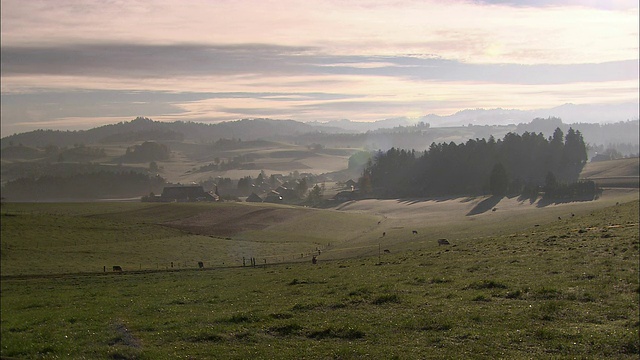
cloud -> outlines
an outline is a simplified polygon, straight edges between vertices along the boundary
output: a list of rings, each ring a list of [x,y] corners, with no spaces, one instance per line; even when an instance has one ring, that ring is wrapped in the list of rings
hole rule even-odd
[[[629,10],[638,8],[638,4],[636,0],[610,0],[606,1],[596,0],[477,0],[476,3],[484,4],[499,5],[518,7],[583,7],[594,8],[603,10],[620,11]]]
[[[349,119],[367,121],[407,114],[448,114],[465,108],[492,107],[546,108],[568,102],[618,103],[638,100],[638,9],[636,1],[598,1],[550,0],[500,1],[367,0],[352,2],[321,0],[310,4],[293,0],[264,1],[252,0],[189,1],[147,0],[114,1],[84,0],[34,1],[1,0],[2,133],[19,121],[22,130],[36,124],[55,124],[56,118],[68,124],[105,120],[105,113],[114,119],[143,115],[162,120],[229,120],[252,116],[314,120]]]
[[[133,0],[124,2],[82,1],[60,0],[55,3],[19,0],[4,0],[2,4],[2,32],[3,46],[18,46],[121,43],[162,45],[197,43],[232,45],[241,44],[274,44],[292,47],[313,47],[334,55],[396,55],[404,53],[434,54],[449,59],[483,63],[574,63],[578,61],[593,63],[622,60],[637,57],[638,29],[638,7],[622,6],[625,11],[605,11],[606,4],[632,4],[628,1],[564,1],[484,2],[462,1],[451,2],[429,1],[315,1],[313,6],[293,0],[267,1],[248,0],[228,1],[194,1],[190,2]],[[548,49],[533,56],[527,56],[528,49]],[[511,50],[505,53],[485,50],[500,48]],[[622,44],[632,44],[635,49],[621,49]],[[498,3],[510,6],[490,6],[486,3]],[[527,4],[527,7],[512,6],[519,3]]]
[[[167,78],[183,76],[220,75],[281,76],[322,76],[341,75],[402,77],[416,80],[467,81],[489,81],[499,83],[532,84],[625,80],[638,78],[637,59],[593,64],[548,64],[532,65],[510,64],[471,64],[453,60],[407,56],[346,56],[322,54],[309,54],[313,48],[257,44],[239,45],[165,45],[95,44],[54,47],[3,47],[1,55],[3,76],[6,78],[17,75],[89,76],[120,78]]]
[[[306,49],[299,47],[285,47],[274,45],[223,45],[219,46],[185,45],[138,45],[126,44],[95,44],[49,47],[3,47],[1,56],[4,76],[17,74],[68,75],[91,74],[97,76],[128,77],[168,77],[182,75],[217,74],[237,74],[261,72],[272,73],[295,71],[295,64],[281,65],[285,59],[295,59],[295,55]]]

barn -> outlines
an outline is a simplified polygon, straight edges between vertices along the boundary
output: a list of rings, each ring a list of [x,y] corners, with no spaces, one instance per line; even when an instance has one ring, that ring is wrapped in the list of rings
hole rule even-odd
[[[358,184],[354,180],[350,179],[349,180],[345,182],[345,187],[349,189],[354,189],[356,188]]]
[[[283,202],[283,198],[280,193],[277,192],[272,190],[270,193],[268,193],[264,200],[264,202],[275,203],[281,203]]]
[[[254,192],[252,192],[247,198],[245,201],[248,202],[260,202],[264,201]]]

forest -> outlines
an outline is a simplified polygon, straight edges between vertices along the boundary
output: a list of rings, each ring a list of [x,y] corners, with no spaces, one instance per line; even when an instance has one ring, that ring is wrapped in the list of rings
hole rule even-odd
[[[570,128],[565,136],[561,128],[556,128],[552,136],[546,139],[542,133],[525,132],[521,135],[514,133],[507,133],[503,139],[472,139],[464,143],[432,143],[428,150],[419,153],[415,151],[392,148],[385,152],[377,152],[366,166],[359,181],[362,192],[369,195],[387,198],[492,194],[497,195],[530,193],[532,189],[547,186],[550,194],[561,188],[569,189],[566,185],[576,182],[582,169],[587,161],[587,148],[580,132]]]
[[[66,176],[47,175],[36,178],[21,178],[7,182],[3,188],[3,193],[10,194],[11,200],[54,199],[83,199],[117,197],[138,197],[142,194],[148,194],[152,192],[161,193],[166,180],[159,176],[151,176],[144,173],[133,171],[101,171],[89,173],[82,173]]]

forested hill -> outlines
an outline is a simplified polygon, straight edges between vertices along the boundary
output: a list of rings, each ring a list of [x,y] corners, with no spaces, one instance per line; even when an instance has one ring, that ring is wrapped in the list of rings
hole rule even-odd
[[[162,122],[140,117],[130,121],[79,131],[38,130],[5,137],[0,140],[0,146],[4,151],[10,144],[31,147],[45,147],[49,145],[60,147],[68,147],[79,144],[91,145],[115,143],[140,143],[146,141],[173,141],[214,142],[220,139],[229,139],[233,138],[248,141],[260,139],[292,142],[306,144],[318,143],[327,146],[335,146],[362,147],[386,150],[392,147],[409,148],[424,150],[431,142],[450,141],[460,143],[470,139],[487,138],[491,135],[500,137],[509,132],[521,134],[525,132],[541,133],[547,137],[551,136],[557,127],[566,132],[570,127],[582,133],[585,142],[591,146],[593,151],[602,152],[608,147],[614,148],[624,155],[637,154],[640,141],[638,131],[639,121],[635,120],[606,124],[579,123],[575,124],[564,124],[560,118],[534,118],[531,122],[512,125],[444,127],[434,128],[425,123],[381,129],[359,133],[339,127],[300,122],[292,120],[249,119],[211,124],[188,122]],[[340,126],[349,122],[343,121],[335,125]],[[593,146],[600,145],[602,150]]]
[[[190,122],[162,122],[140,117],[131,121],[98,127],[89,130],[71,131],[47,130],[38,130],[9,136],[1,139],[0,147],[4,148],[10,144],[22,144],[26,146],[39,146],[54,145],[59,147],[70,146],[77,144],[90,144],[137,141],[189,140],[198,141],[216,141],[223,138],[239,138],[243,140],[253,140],[263,138],[289,136],[319,131],[326,132],[332,132],[343,131],[340,129],[314,126],[293,120],[249,119],[213,124],[209,124]]]
[[[525,132],[542,133],[548,136],[552,135],[556,128],[560,128],[563,132],[567,132],[570,127],[575,130],[580,131],[586,142],[592,145],[597,144],[607,145],[616,144],[627,144],[634,145],[636,148],[640,141],[639,126],[639,120],[630,120],[613,123],[600,124],[594,123],[584,123],[564,124],[560,118],[553,117],[547,118],[534,118],[531,122],[518,124],[515,130],[516,133],[521,134]]]
[[[432,144],[428,151],[421,153],[393,148],[385,152],[378,152],[371,163],[366,167],[360,180],[360,187],[364,192],[377,197],[418,197],[451,195],[508,194],[521,194],[531,188],[553,185],[557,182],[568,183],[576,181],[587,160],[586,146],[580,132],[570,128],[565,136],[562,130],[557,128],[548,140],[540,133],[536,134],[527,132],[521,135],[509,133],[502,139],[496,141],[495,138],[470,140],[463,144],[448,143]]]

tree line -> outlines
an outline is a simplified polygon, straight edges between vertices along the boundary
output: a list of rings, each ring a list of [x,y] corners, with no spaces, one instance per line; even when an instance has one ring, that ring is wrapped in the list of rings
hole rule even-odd
[[[587,148],[581,133],[570,128],[565,136],[561,128],[557,128],[551,137],[547,138],[541,133],[525,132],[521,135],[514,133],[507,133],[503,139],[495,140],[492,136],[488,139],[471,139],[464,143],[433,143],[425,152],[392,148],[385,152],[376,152],[365,168],[359,184],[363,193],[379,197],[418,197],[433,196],[493,194],[499,195],[512,194],[520,194],[531,189],[544,186],[550,173],[558,183],[569,183],[576,182],[587,160]]]
[[[141,144],[127,147],[125,155],[120,157],[120,161],[128,163],[138,163],[169,159],[170,155],[170,150],[167,145],[155,142],[147,141]]]
[[[153,192],[161,192],[165,183],[165,179],[159,176],[151,176],[142,172],[130,171],[115,172],[109,171],[98,171],[100,172],[85,173],[63,176],[46,175],[35,178],[22,178],[7,182],[2,188],[2,195],[8,199],[14,200],[59,199],[65,198],[72,199],[105,198],[110,197],[134,197]]]

